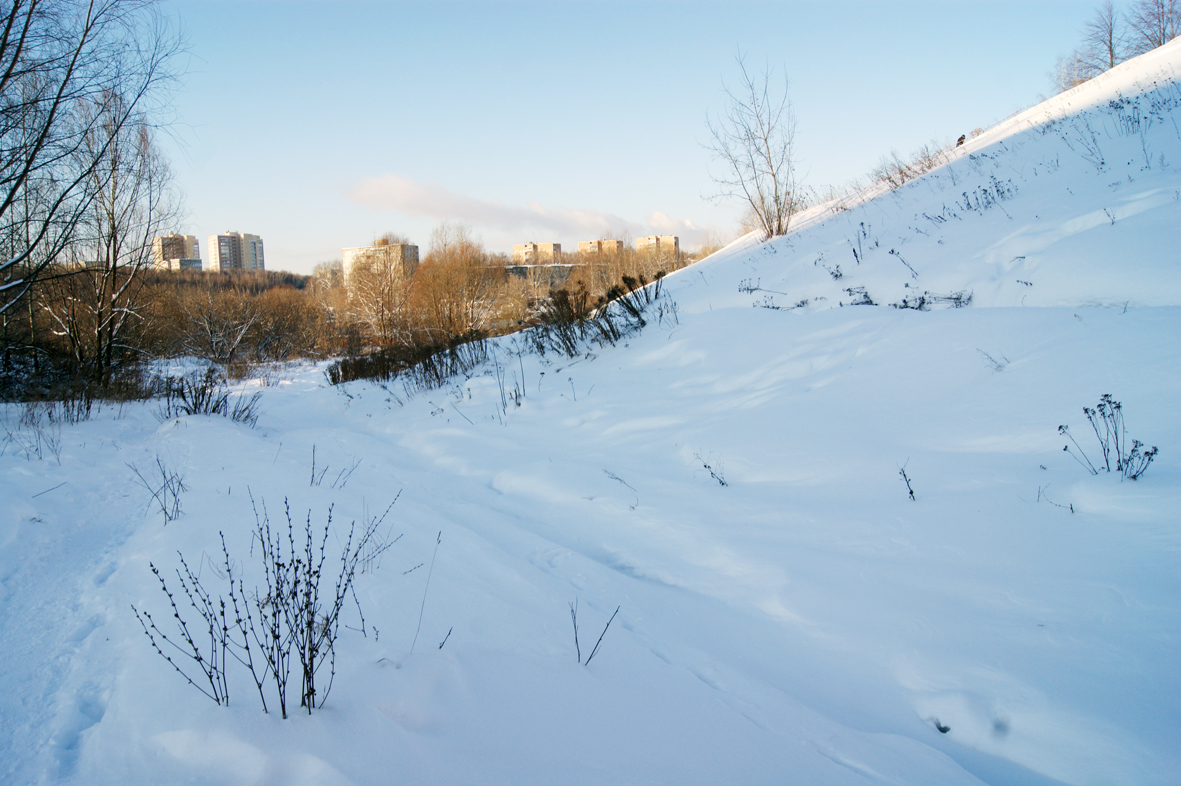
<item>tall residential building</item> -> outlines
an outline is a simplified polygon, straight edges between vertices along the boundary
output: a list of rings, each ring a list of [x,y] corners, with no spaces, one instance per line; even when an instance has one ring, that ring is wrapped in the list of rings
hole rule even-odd
[[[583,241],[579,243],[578,250],[580,254],[617,254],[622,253],[623,247],[623,241],[619,240],[595,240],[591,241]]]
[[[155,268],[163,270],[194,269],[201,269],[199,242],[195,236],[175,234],[164,235],[153,238],[153,259]]]
[[[209,269],[213,271],[242,270],[265,270],[263,240],[257,235],[239,233],[235,231],[228,231],[223,234],[209,236],[208,241],[210,262]]]
[[[679,256],[679,238],[675,236],[649,236],[637,239],[636,244],[637,251],[642,252],[653,252],[662,255],[671,255],[675,257]]]
[[[342,264],[344,284],[348,286],[358,267],[370,267],[379,272],[388,272],[407,279],[413,275],[419,264],[419,253],[417,245],[405,244],[390,244],[384,240],[378,240],[373,246],[342,249]]]
[[[561,243],[548,243],[542,244],[528,243],[513,245],[513,262],[519,264],[531,264],[560,263],[562,255]]]

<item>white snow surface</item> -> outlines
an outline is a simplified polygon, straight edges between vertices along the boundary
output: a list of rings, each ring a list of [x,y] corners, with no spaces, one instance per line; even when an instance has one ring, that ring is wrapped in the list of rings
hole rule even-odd
[[[41,458],[18,405],[6,405],[0,488],[0,780],[14,784],[1175,784],[1181,781],[1181,91],[1181,40],[1010,119],[967,143],[949,164],[899,189],[842,208],[829,204],[799,216],[792,234],[763,244],[749,237],[664,282],[680,320],[653,320],[639,335],[576,359],[515,353],[520,338],[499,340],[491,361],[445,388],[409,396],[399,383],[327,385],[323,365],[294,366],[240,393],[262,392],[256,428],[205,415],[159,421],[159,403],[105,407],[85,423],[43,428]],[[379,514],[399,494],[382,535],[404,536],[356,581],[366,629],[351,606],[340,635],[334,685],[322,710],[300,715],[295,674],[290,719],[264,714],[246,671],[231,668],[229,707],[218,706],[187,684],[151,648],[130,607],[170,617],[149,561],[173,578],[181,554],[217,595],[221,531],[246,585],[259,582],[251,496],[280,522],[285,499],[297,522],[334,515],[333,549],[351,521]],[[1099,446],[1081,410],[1107,392],[1123,403],[1129,435],[1161,450],[1139,481],[1087,471],[1064,450],[1063,423],[1095,462]],[[131,469],[150,470],[158,459],[184,477],[183,515],[166,525]],[[579,665],[567,603],[578,600],[582,660],[618,606],[593,662]],[[924,295],[972,297],[968,308],[890,309]],[[311,484],[313,448],[323,478]]]

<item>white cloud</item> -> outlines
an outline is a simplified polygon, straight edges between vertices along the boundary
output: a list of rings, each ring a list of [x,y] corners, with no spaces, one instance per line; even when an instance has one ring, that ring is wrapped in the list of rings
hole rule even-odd
[[[702,242],[708,230],[687,219],[672,216],[660,211],[649,212],[645,222],[634,222],[608,212],[588,209],[549,208],[535,202],[518,207],[460,194],[433,183],[420,183],[391,173],[365,179],[345,195],[351,202],[371,208],[441,221],[456,220],[467,222],[476,229],[489,231],[495,243],[507,246],[527,239],[541,242],[570,241],[608,237],[639,237],[651,234],[679,236],[682,249],[693,249]]]
[[[648,216],[648,222],[656,234],[679,236],[681,248],[686,250],[696,247],[701,241],[706,231],[705,229],[694,224],[691,220],[674,217],[659,211],[653,211]]]
[[[401,212],[412,216],[432,218],[438,220],[461,220],[478,227],[521,233],[531,230],[561,237],[594,238],[627,232],[634,235],[643,233],[643,226],[606,212],[586,209],[548,208],[536,203],[529,203],[523,207],[516,207],[455,193],[435,184],[421,184],[396,175],[386,174],[364,180],[345,195],[354,203],[377,209]]]

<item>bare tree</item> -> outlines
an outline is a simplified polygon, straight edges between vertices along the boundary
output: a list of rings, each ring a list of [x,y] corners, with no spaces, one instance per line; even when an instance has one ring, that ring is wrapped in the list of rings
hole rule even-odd
[[[799,206],[796,179],[795,118],[788,92],[789,84],[785,73],[781,85],[768,68],[758,75],[752,75],[740,54],[736,59],[741,73],[741,84],[736,91],[724,87],[728,102],[724,113],[716,117],[706,117],[711,140],[706,146],[716,161],[720,160],[724,173],[711,175],[719,188],[718,197],[739,197],[748,204],[758,227],[767,238],[787,233],[793,214]]]
[[[352,258],[347,269],[342,267],[342,281],[347,290],[346,312],[355,327],[363,327],[370,341],[384,347],[410,344],[412,329],[409,314],[409,306],[412,278],[418,265],[417,248],[404,235],[388,232],[375,240],[372,246]]]
[[[1055,68],[1050,76],[1056,90],[1060,93],[1080,85],[1097,75],[1088,66],[1081,50],[1075,50],[1066,56],[1059,56],[1056,61]]]
[[[409,343],[409,320],[408,313],[412,273],[400,253],[395,254],[391,248],[400,243],[385,243],[375,246],[375,250],[354,261],[348,276],[348,307],[353,317],[367,328],[371,339],[381,347]]]
[[[335,259],[317,263],[313,266],[312,279],[312,286],[318,291],[343,287],[343,265],[341,259]]]
[[[1063,92],[1087,81],[1109,70],[1127,59],[1130,55],[1138,53],[1131,44],[1127,21],[1115,8],[1111,0],[1105,0],[1095,10],[1092,16],[1083,26],[1081,46],[1069,54],[1058,58],[1050,78],[1058,92]]]
[[[1130,49],[1133,56],[1145,53],[1165,44],[1174,39],[1181,31],[1181,4],[1176,0],[1139,0],[1128,14],[1128,24],[1130,28]]]
[[[96,381],[106,380],[121,350],[127,349],[122,338],[131,322],[139,317],[139,295],[145,281],[141,273],[152,265],[152,240],[179,215],[179,204],[173,189],[170,170],[155,146],[152,131],[142,120],[127,124],[124,103],[115,95],[91,106],[98,115],[77,154],[91,170],[89,187],[93,190],[88,209],[78,220],[69,252],[74,258],[71,269],[57,272],[53,278],[64,283],[44,307],[55,324],[55,333],[68,339],[76,361],[86,366]]]
[[[66,248],[97,191],[95,175],[107,153],[106,147],[89,145],[101,123],[114,123],[116,130],[133,123],[155,107],[150,106],[172,75],[168,67],[179,50],[179,39],[170,33],[155,10],[153,0],[9,0],[0,6],[0,314],[14,310],[46,267]],[[104,132],[99,136],[113,140],[117,135]]]
[[[248,336],[263,317],[261,304],[247,292],[233,289],[219,291],[209,290],[203,293],[194,293],[181,305],[187,321],[182,329],[181,348],[184,353],[200,357],[224,365],[230,365],[239,360],[239,352],[247,341]]]
[[[1094,71],[1096,75],[1114,67],[1126,59],[1126,37],[1120,17],[1111,0],[1105,0],[1095,11],[1091,19],[1085,23],[1083,30],[1083,58],[1088,69]]]
[[[331,341],[325,318],[326,313],[309,293],[302,292],[291,287],[276,287],[257,296],[261,307],[261,315],[256,332],[257,337],[252,348],[254,360],[258,362],[281,361],[296,357],[315,357]]]
[[[404,235],[390,231],[389,230],[375,241],[375,246],[412,245],[408,237]]]
[[[467,224],[445,221],[433,230],[427,254],[415,276],[413,298],[419,323],[431,341],[453,340],[487,330],[491,326],[495,315],[498,290],[504,276],[504,269],[489,265],[488,256],[483,246],[473,235]]]

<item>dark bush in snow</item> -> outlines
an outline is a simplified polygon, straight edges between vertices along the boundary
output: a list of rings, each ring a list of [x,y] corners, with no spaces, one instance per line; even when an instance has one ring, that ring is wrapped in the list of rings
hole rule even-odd
[[[366,626],[352,582],[395,542],[378,532],[393,504],[379,517],[365,521],[361,528],[351,523],[336,561],[327,558],[328,535],[332,528],[331,507],[322,530],[312,524],[310,511],[303,527],[295,526],[285,501],[287,528],[272,529],[265,509],[255,508],[255,529],[263,586],[246,592],[241,564],[231,559],[222,533],[223,562],[217,575],[228,583],[228,597],[213,597],[189,567],[182,554],[176,576],[188,605],[201,621],[190,630],[175,595],[156,566],[151,565],[170,606],[178,630],[171,637],[158,627],[150,613],[131,606],[156,652],[198,690],[221,706],[229,703],[227,664],[235,660],[250,672],[264,710],[268,712],[266,685],[273,684],[282,717],[287,718],[287,688],[292,666],[298,664],[301,680],[300,705],[309,712],[323,706],[335,675],[336,646],[343,611],[350,596],[356,604],[364,634]],[[317,681],[317,676],[326,662],[330,668],[326,685]],[[201,673],[204,685],[190,676],[194,668]]]
[[[257,404],[261,394],[256,392],[248,398],[238,397],[231,402],[224,375],[211,366],[203,374],[184,377],[172,377],[165,380],[164,402],[159,413],[160,420],[168,420],[184,415],[220,415],[253,427],[258,419]]]

